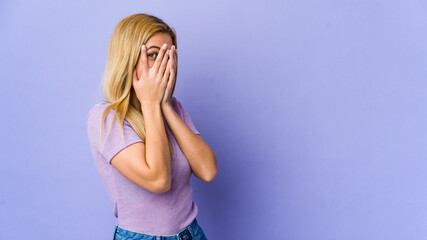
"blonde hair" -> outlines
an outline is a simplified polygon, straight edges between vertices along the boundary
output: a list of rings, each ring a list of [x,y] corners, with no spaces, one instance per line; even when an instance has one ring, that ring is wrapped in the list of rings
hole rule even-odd
[[[101,153],[102,151],[102,128],[105,122],[106,116],[111,109],[115,108],[115,113],[110,126],[110,131],[117,114],[118,114],[123,141],[124,141],[123,126],[124,118],[126,118],[140,138],[145,142],[146,140],[146,135],[144,123],[144,116],[131,103],[131,95],[136,93],[132,92],[133,71],[140,55],[141,46],[147,42],[153,35],[160,32],[170,34],[173,44],[177,49],[177,43],[175,30],[166,24],[163,20],[151,15],[140,13],[131,15],[121,20],[117,25],[112,35],[109,43],[107,60],[105,71],[103,77],[103,90],[105,101],[111,104],[103,111],[101,122]],[[166,131],[171,154],[173,154],[173,150],[170,138]],[[173,95],[175,83],[170,94]]]

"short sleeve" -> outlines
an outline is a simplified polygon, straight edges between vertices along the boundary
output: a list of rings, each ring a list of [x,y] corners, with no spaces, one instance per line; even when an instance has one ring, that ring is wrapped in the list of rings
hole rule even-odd
[[[102,131],[102,152],[100,146],[100,132],[102,116],[103,112],[107,105],[103,104],[94,107],[89,111],[87,119],[87,127],[90,144],[92,149],[94,149],[102,155],[107,162],[111,164],[112,158],[122,150],[128,146],[135,143],[140,142],[144,142],[138,135],[126,118],[124,119],[123,124],[123,131],[124,141],[121,132],[118,114],[117,114],[112,126],[110,126],[113,119],[115,112],[112,108],[106,116]]]
[[[180,101],[179,101],[174,97],[173,97],[177,106],[178,110],[179,109],[181,116],[181,117],[188,127],[196,134],[200,135],[199,131],[198,131],[194,125],[192,120],[189,114],[185,109]]]

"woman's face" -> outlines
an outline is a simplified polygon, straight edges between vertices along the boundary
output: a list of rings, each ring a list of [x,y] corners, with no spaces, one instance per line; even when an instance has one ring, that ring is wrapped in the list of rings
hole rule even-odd
[[[171,36],[166,33],[160,32],[155,34],[151,37],[149,39],[146,43],[147,60],[148,66],[150,69],[152,67],[160,50],[160,49],[164,43],[167,43],[167,49],[170,49],[173,44]],[[141,75],[142,69],[142,65],[141,56],[140,56],[137,63],[136,68],[138,79]],[[163,55],[166,56],[167,58],[167,55]]]

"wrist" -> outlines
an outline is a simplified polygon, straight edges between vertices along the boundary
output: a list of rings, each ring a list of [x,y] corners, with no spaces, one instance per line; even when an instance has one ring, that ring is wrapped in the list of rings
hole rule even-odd
[[[164,109],[172,108],[172,107],[170,103],[170,101],[169,101],[165,103],[161,103],[161,108]]]
[[[141,109],[142,111],[145,110],[155,109],[160,108],[160,103],[152,102],[140,102]]]

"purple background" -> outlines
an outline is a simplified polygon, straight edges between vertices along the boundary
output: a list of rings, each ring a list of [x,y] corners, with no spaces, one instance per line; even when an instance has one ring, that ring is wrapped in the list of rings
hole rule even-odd
[[[105,66],[108,41],[117,23],[126,16],[140,12],[150,13],[160,17],[177,30],[180,60],[179,72],[175,94],[190,114],[196,127],[217,155],[219,173],[214,181],[205,183],[192,176],[194,199],[199,207],[198,220],[209,239],[294,239],[298,240],[427,239],[427,112],[427,1],[307,1],[303,0],[269,1],[53,1],[0,1],[0,105],[1,113],[0,222],[0,239],[111,239],[115,221],[112,204],[96,171],[88,144],[85,119],[88,109],[99,101],[100,83]]]

